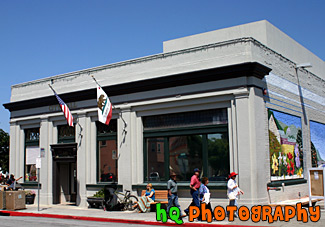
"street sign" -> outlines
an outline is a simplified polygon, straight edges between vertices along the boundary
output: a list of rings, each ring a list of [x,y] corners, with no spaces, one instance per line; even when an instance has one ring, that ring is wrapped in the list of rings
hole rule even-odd
[[[40,148],[40,157],[43,158],[45,157],[45,148]]]
[[[39,168],[40,170],[41,166],[41,158],[36,158],[36,168]]]

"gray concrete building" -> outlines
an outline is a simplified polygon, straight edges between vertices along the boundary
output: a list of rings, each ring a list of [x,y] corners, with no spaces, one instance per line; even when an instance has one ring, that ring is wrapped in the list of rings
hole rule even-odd
[[[24,188],[35,188],[39,180],[41,187],[40,204],[75,203],[79,206],[87,206],[86,198],[105,185],[116,181],[121,189],[132,190],[134,194],[144,189],[147,182],[152,182],[156,189],[165,189],[170,170],[177,173],[181,204],[184,208],[190,203],[189,181],[195,167],[202,169],[202,175],[208,177],[214,205],[227,203],[226,190],[226,176],[233,171],[239,173],[238,180],[239,186],[245,193],[240,199],[240,205],[267,204],[308,194],[307,179],[307,169],[321,161],[322,151],[317,147],[320,141],[325,143],[325,135],[318,135],[317,143],[313,143],[312,130],[325,126],[325,62],[267,21],[251,23],[163,42],[163,53],[45,78],[12,86],[11,101],[4,105],[10,112],[10,172],[18,176],[24,176]],[[112,122],[107,126],[99,123],[97,117],[96,85],[90,75],[94,76],[107,93],[114,105]],[[68,126],[56,99],[48,85],[49,83],[70,108],[75,120],[75,127]],[[37,179],[35,163],[42,148],[40,179]],[[267,190],[268,187],[281,187],[280,191]],[[311,63],[312,67],[308,68],[301,63]]]

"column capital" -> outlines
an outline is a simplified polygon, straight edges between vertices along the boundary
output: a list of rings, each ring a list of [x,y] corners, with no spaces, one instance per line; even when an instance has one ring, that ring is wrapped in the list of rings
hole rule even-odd
[[[49,121],[49,117],[47,116],[41,116],[40,119],[41,122],[48,122]]]
[[[78,113],[77,116],[79,118],[85,118],[87,115],[87,113]]]
[[[241,91],[239,92],[234,92],[233,94],[236,100],[237,99],[242,99],[250,97],[249,96],[249,91]]]
[[[15,120],[10,120],[9,124],[10,122],[10,126],[16,126],[17,125],[17,121]]]

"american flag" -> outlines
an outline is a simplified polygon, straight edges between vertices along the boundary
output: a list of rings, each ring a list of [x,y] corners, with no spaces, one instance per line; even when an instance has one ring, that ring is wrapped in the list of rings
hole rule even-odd
[[[68,107],[60,97],[55,93],[55,95],[59,103],[62,110],[67,121],[69,126],[73,126],[73,120],[74,120],[72,115]]]

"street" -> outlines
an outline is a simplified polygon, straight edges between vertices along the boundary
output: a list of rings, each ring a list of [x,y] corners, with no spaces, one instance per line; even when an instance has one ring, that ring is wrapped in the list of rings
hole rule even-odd
[[[20,227],[18,226],[29,227],[54,227],[61,226],[59,227],[78,226],[91,227],[112,226],[116,227],[133,226],[148,227],[148,225],[131,224],[125,223],[102,222],[86,221],[79,220],[61,219],[46,218],[28,217],[3,216],[2,216],[0,216],[0,222],[1,227],[10,227],[15,226]]]

